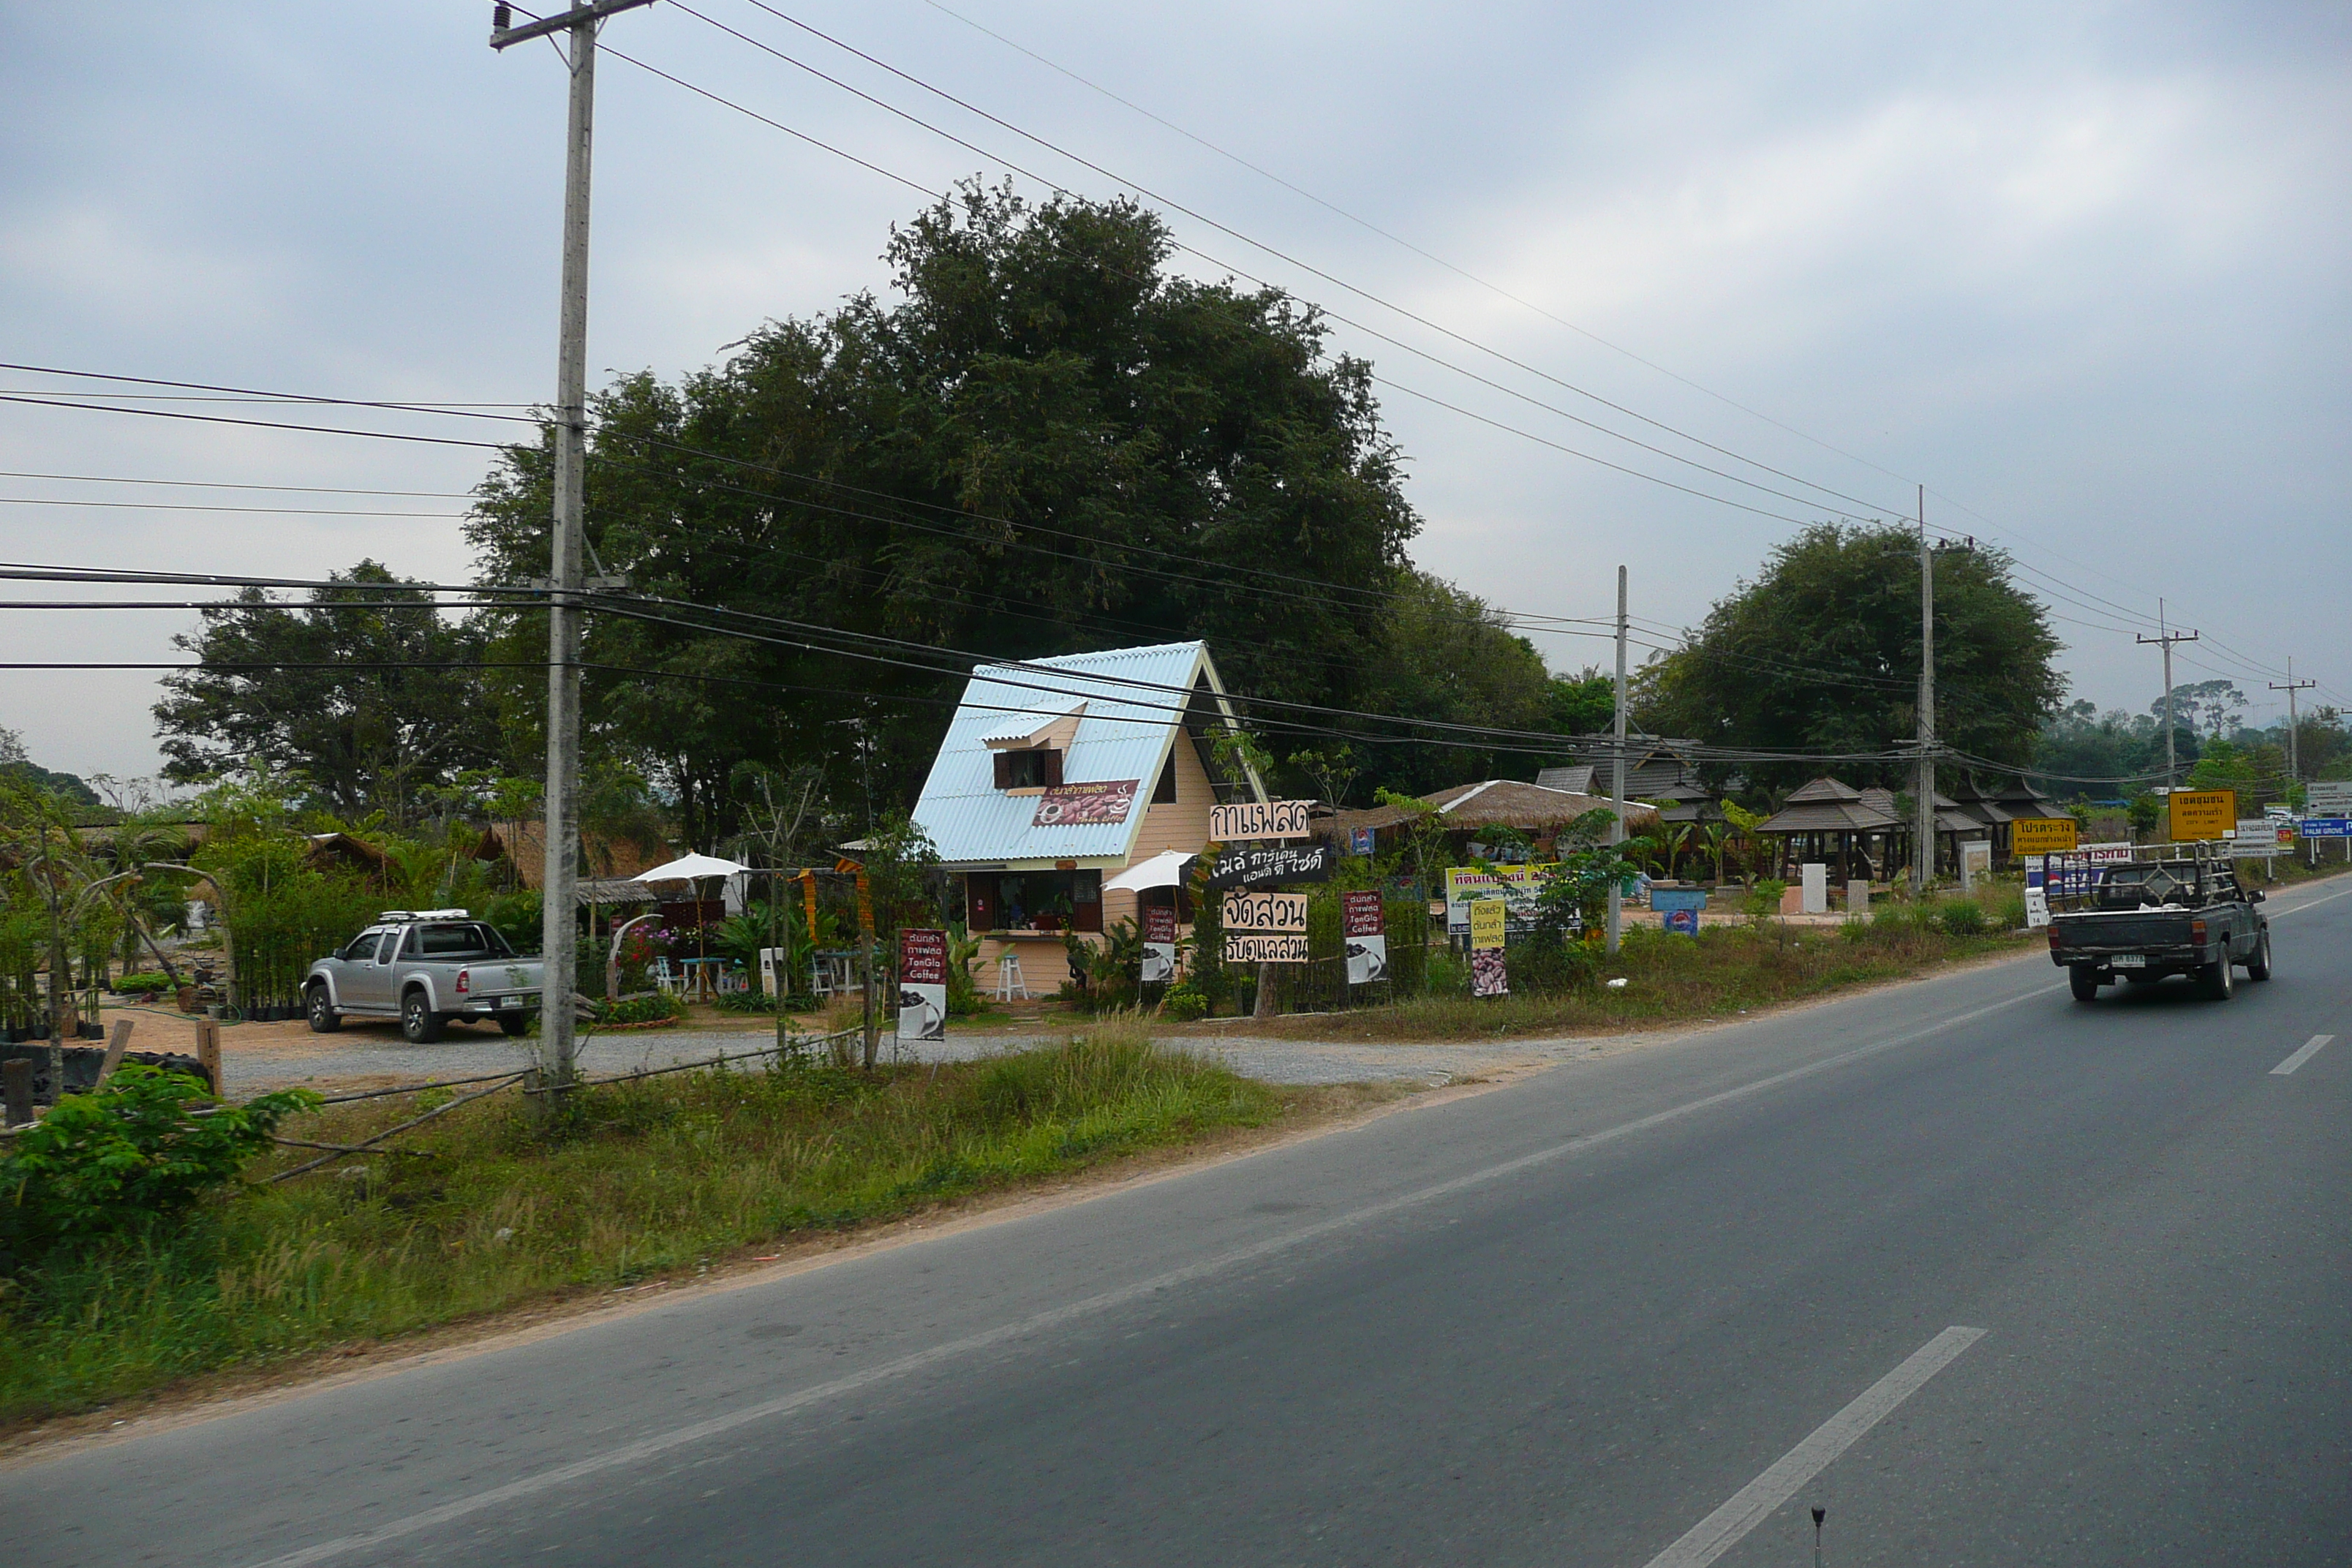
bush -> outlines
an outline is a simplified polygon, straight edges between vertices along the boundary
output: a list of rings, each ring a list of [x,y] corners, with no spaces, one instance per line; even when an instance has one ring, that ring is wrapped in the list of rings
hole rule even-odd
[[[142,973],[124,975],[113,983],[112,988],[117,994],[153,995],[177,990],[176,984],[166,974],[160,973]]]
[[[1507,952],[1507,973],[1512,991],[1554,996],[1594,986],[1601,976],[1601,951],[1581,941],[1570,942],[1539,933]]]
[[[1782,897],[1789,885],[1785,880],[1765,879],[1757,882],[1743,900],[1742,908],[1744,912],[1756,919],[1767,918],[1779,912]]]
[[[318,1105],[319,1096],[302,1089],[274,1092],[200,1118],[190,1115],[194,1103],[212,1099],[208,1087],[193,1076],[133,1064],[121,1067],[102,1090],[67,1096],[38,1122],[16,1135],[0,1160],[0,1268],[27,1261],[62,1242],[135,1228],[189,1207],[209,1190],[234,1181],[246,1160],[268,1145],[271,1134],[284,1117]]]
[[[678,1020],[685,1016],[686,1006],[676,995],[657,992],[650,994],[629,997],[615,1003],[605,1004],[600,1010],[598,1022],[606,1025],[639,1024]]]
[[[1189,982],[1181,982],[1169,987],[1160,1000],[1160,1010],[1170,1019],[1180,1022],[1192,1022],[1205,1016],[1210,1009],[1209,998]]]
[[[1427,959],[1424,973],[1425,994],[1437,997],[1467,996],[1470,990],[1470,977],[1466,963],[1450,949],[1431,949]]]
[[[719,1011],[740,1014],[774,1014],[778,1009],[777,999],[758,989],[749,989],[740,992],[724,993],[715,997],[714,1005]]]
[[[1988,928],[1983,906],[1972,900],[1956,899],[1944,903],[1936,913],[1937,922],[1947,934],[1957,937],[1979,935]]]
[[[1990,918],[1994,930],[2014,931],[2025,927],[2027,918],[2023,892],[2020,889],[2005,893],[2000,903],[1991,912]]]

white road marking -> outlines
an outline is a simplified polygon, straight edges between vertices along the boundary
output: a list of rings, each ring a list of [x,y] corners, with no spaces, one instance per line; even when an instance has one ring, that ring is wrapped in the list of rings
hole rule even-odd
[[[2336,1037],[2331,1035],[2323,1034],[2315,1036],[2271,1070],[2271,1076],[2290,1076]]]
[[[881,1363],[849,1375],[646,1437],[375,1526],[267,1560],[253,1568],[302,1568],[388,1542],[608,1470],[636,1467],[659,1455],[1009,1342],[1058,1328],[1395,1213],[1490,1184],[1523,1171],[1895,1049],[2065,987],[2059,982],[1959,1013],[1906,1033],[1677,1105],[1143,1279]]]
[[[1773,1465],[1647,1564],[1647,1568],[1703,1568],[1730,1549],[1894,1410],[1986,1333],[1987,1330],[1953,1325],[1945,1330],[1814,1431]]]
[[[2270,917],[2273,920],[2302,912],[2347,896],[2352,896],[2352,888],[2347,888],[2310,900],[2293,908],[2278,910]]]

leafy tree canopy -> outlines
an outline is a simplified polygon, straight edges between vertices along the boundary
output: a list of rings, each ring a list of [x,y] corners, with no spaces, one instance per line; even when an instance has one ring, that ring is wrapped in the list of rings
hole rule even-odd
[[[1644,668],[1643,701],[1645,726],[1719,746],[1832,754],[1884,752],[1915,737],[1920,642],[1918,568],[1915,536],[1903,527],[1822,524],[1810,527],[1772,552],[1759,577],[1717,603],[1691,642]],[[2007,553],[1979,545],[1935,550],[1937,732],[1945,745],[1993,762],[2021,766],[2032,763],[2036,736],[2063,699],[2063,679],[2053,664],[2059,644],[2042,606],[2014,584]],[[1890,762],[1745,763],[1749,778],[1768,789],[1789,787],[1826,770],[1853,784],[1902,784],[1909,764]]]
[[[54,794],[76,805],[92,806],[102,805],[100,795],[81,778],[73,774],[56,772],[37,765],[28,758],[19,732],[0,725],[0,776]]]
[[[306,805],[350,820],[380,812],[396,823],[413,821],[467,769],[488,764],[500,748],[493,714],[484,706],[478,672],[461,668],[481,650],[477,632],[443,617],[425,591],[365,559],[299,604],[274,601],[260,589],[244,589],[235,608],[205,610],[200,629],[175,637],[174,645],[201,660],[204,668],[167,677],[155,709],[168,779],[205,784],[258,766],[295,781]]]

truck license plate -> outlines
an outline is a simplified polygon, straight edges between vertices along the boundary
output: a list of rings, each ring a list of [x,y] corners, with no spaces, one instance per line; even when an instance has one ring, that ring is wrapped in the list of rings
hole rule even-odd
[[[2119,968],[2144,968],[2146,964],[2146,955],[2135,953],[2115,954],[2110,961],[2113,967]]]

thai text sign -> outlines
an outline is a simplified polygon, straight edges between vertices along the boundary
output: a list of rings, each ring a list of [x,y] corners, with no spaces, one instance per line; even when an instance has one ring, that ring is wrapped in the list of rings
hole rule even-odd
[[[1132,780],[1048,785],[1039,798],[1033,818],[1032,826],[1097,825],[1124,823],[1129,816],[1140,782]]]
[[[948,955],[946,932],[937,930],[909,929],[900,931],[898,974],[899,1005],[898,1037],[901,1041],[944,1039]]]
[[[2299,836],[2307,839],[2352,837],[2352,817],[2336,816],[2333,817],[2307,817],[2301,819],[2297,826]]]
[[[1506,945],[1507,929],[1507,907],[1505,899],[1490,896],[1472,900],[1468,906],[1469,922],[1469,944],[1473,952],[1500,950]]]
[[[2294,829],[2292,822],[2265,817],[2258,819],[2241,819],[2236,826],[2236,837],[2229,848],[2232,858],[2263,858],[2283,853],[2293,854]]]
[[[2212,790],[2209,791],[2175,791],[2168,796],[2169,837],[2174,843],[2230,838],[2238,822],[2234,790]]]
[[[1335,861],[1329,845],[1319,842],[1305,846],[1246,843],[1222,847],[1211,865],[1208,884],[1213,890],[1278,883],[1328,880]]]
[[[1305,963],[1308,960],[1307,938],[1303,934],[1289,934],[1229,931],[1225,939],[1224,961],[1229,963]]]
[[[2079,825],[2072,818],[2041,818],[2021,817],[2011,823],[2011,851],[2018,855],[2071,851],[2076,847]]]
[[[1174,979],[1176,957],[1177,924],[1175,909],[1166,905],[1146,906],[1141,911],[1143,948],[1139,978],[1145,984],[1166,983]]]
[[[1532,928],[1537,896],[1541,889],[1544,876],[1556,868],[1556,863],[1531,866],[1500,866],[1490,873],[1466,868],[1453,868],[1446,871],[1446,919],[1449,936],[1465,936],[1469,931],[1469,907],[1473,900],[1499,894],[1507,906],[1510,927],[1524,931]]]
[[[2314,816],[2325,817],[2352,816],[2352,781],[2318,781],[2306,785],[2306,809]]]
[[[1388,967],[1382,894],[1375,889],[1348,891],[1342,894],[1342,921],[1347,975],[1349,984],[1369,984],[1386,979]]]
[[[1305,894],[1236,891],[1226,894],[1223,910],[1223,925],[1228,931],[1303,934],[1307,931],[1307,898]]]
[[[1210,811],[1209,837],[1212,841],[1226,842],[1307,837],[1307,821],[1308,801],[1244,802],[1213,805]]]

